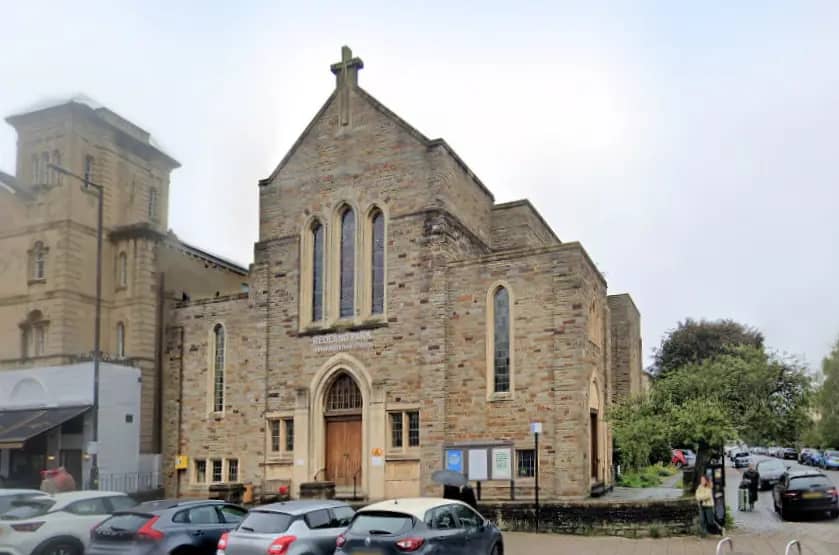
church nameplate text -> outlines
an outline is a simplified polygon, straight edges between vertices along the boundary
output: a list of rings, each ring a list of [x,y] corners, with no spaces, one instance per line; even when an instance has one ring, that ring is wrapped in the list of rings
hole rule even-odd
[[[312,339],[312,345],[314,353],[335,352],[370,349],[373,345],[372,330],[361,330],[363,331],[350,332],[335,334],[314,336]]]

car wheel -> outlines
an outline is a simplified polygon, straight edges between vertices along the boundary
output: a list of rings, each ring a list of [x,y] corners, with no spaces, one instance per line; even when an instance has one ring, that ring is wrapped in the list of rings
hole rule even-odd
[[[830,511],[829,512],[829,516],[831,519],[835,519],[839,518],[839,510],[832,510]]]
[[[68,540],[57,540],[48,543],[38,551],[38,555],[82,555],[84,549],[76,542]]]

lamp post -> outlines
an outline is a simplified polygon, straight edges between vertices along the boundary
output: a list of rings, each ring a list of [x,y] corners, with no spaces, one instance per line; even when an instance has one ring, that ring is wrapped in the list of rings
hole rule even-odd
[[[98,447],[98,420],[99,398],[99,381],[101,352],[100,348],[102,268],[103,207],[103,187],[90,181],[87,172],[83,178],[63,168],[53,164],[48,164],[53,170],[83,183],[85,193],[91,188],[95,189],[98,201],[97,226],[96,290],[95,297],[94,349],[93,354],[94,376],[93,419],[93,449],[91,449],[90,488],[96,490],[99,486]]]

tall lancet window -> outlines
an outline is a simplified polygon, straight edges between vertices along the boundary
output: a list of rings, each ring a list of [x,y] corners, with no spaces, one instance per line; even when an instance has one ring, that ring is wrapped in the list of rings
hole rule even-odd
[[[116,354],[118,358],[124,358],[126,350],[125,349],[125,327],[123,323],[119,322],[116,329]]]
[[[340,260],[340,317],[342,318],[354,316],[355,278],[355,218],[352,209],[346,208],[341,217],[341,237]]]
[[[324,270],[324,226],[317,221],[311,228],[312,239],[312,320],[316,322],[323,319]]]
[[[494,333],[494,391],[498,393],[510,391],[510,322],[509,295],[507,289],[499,286],[494,295]]]
[[[371,300],[372,298],[371,311],[374,314],[382,314],[384,311],[384,272],[385,268],[384,263],[385,246],[384,229],[384,214],[380,211],[376,211],[372,218],[372,244],[371,277]]]
[[[216,324],[213,331],[214,344],[213,361],[213,382],[212,386],[213,396],[212,402],[213,412],[223,412],[224,406],[224,391],[225,351],[225,328],[220,324]]]

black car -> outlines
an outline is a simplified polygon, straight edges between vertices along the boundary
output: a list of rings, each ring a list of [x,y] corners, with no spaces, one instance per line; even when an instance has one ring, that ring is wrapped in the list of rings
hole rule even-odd
[[[337,537],[335,555],[401,555],[407,552],[417,555],[439,554],[454,555],[503,555],[503,538],[497,527],[466,504],[459,501],[433,498],[416,498],[386,501],[367,506],[356,514],[346,532]]]
[[[832,518],[839,518],[839,503],[837,499],[837,490],[828,477],[821,473],[809,470],[804,470],[785,473],[773,491],[773,504],[776,512],[780,513],[781,519],[787,519],[796,514],[820,512],[828,514]]]
[[[236,528],[246,515],[247,509],[219,501],[189,501],[165,500],[143,503],[127,511],[118,512],[91,530],[91,543],[85,555],[113,555],[116,551],[121,555],[156,555],[182,551],[194,555],[213,555],[222,534]]]

